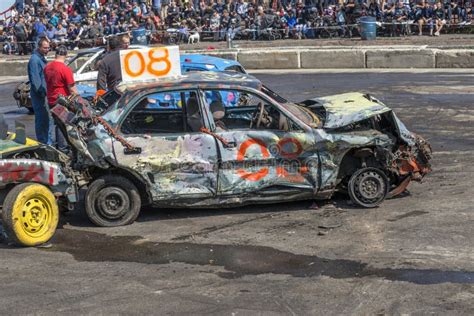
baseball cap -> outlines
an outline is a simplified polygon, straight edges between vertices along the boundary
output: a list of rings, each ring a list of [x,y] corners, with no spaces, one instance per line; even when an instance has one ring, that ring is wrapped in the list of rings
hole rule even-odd
[[[59,56],[67,56],[68,52],[66,46],[62,45],[61,45],[56,48],[56,55]]]

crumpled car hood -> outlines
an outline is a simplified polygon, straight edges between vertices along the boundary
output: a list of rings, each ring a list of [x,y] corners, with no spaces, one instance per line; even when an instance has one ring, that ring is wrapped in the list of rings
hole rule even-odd
[[[376,99],[366,94],[356,92],[348,93],[312,99],[304,102],[305,103],[311,102],[311,109],[320,106],[325,109],[326,116],[324,122],[324,128],[333,129],[349,125],[349,124],[367,119],[376,115],[391,111],[392,110]]]
[[[28,138],[26,138],[25,144],[22,144],[15,141],[15,134],[10,133],[6,139],[0,139],[0,157],[5,154],[17,151],[21,151],[25,149],[26,148],[39,146],[41,144],[40,143],[32,139]]]

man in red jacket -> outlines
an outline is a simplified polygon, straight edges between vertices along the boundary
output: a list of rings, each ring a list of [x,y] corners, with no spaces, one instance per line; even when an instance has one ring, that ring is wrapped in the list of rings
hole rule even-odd
[[[50,108],[55,106],[58,98],[60,95],[67,96],[74,94],[78,94],[78,92],[72,71],[65,63],[68,52],[66,47],[63,44],[56,49],[55,60],[49,63],[44,69],[44,75],[46,83],[46,90],[47,101]],[[65,149],[66,145],[63,136],[60,131],[56,127],[56,141],[59,149]]]

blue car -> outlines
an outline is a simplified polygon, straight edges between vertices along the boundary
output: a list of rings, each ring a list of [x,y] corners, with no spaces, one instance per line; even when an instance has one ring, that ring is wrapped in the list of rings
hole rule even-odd
[[[234,71],[245,74],[247,73],[240,63],[236,61],[217,57],[199,54],[184,54],[180,56],[181,70],[183,74],[198,71],[214,71],[218,72],[227,71]],[[211,95],[206,95],[210,105],[212,101],[219,99],[228,106],[235,105],[238,101],[239,97],[237,93],[230,92],[219,96],[215,94]],[[84,98],[88,100],[92,100],[96,94],[95,82],[93,85],[79,84],[77,86],[79,94]],[[160,103],[165,104],[170,107],[178,107],[181,105],[174,104],[172,100],[160,100],[163,102],[156,102],[154,107],[160,104]]]
[[[199,54],[185,54],[181,56],[180,61],[181,63],[182,73],[185,73],[195,71],[234,71],[245,74],[247,73],[240,63],[236,61],[217,57]]]
[[[233,71],[245,74],[247,73],[240,63],[236,61],[217,57],[199,54],[191,55],[193,54],[181,55],[180,61],[181,63],[182,73],[185,73],[195,71],[215,71],[219,72],[226,71]],[[224,106],[229,107],[235,106],[239,100],[239,94],[235,91],[222,91],[218,92],[214,91],[215,92],[206,92],[206,98],[209,105],[214,101],[220,101]]]

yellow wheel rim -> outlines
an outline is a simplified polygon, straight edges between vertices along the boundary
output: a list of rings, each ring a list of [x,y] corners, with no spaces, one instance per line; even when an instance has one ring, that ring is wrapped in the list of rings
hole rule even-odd
[[[22,207],[21,213],[19,218],[20,224],[24,231],[26,233],[32,237],[37,237],[43,235],[44,231],[48,229],[48,224],[50,220],[51,216],[51,206],[47,200],[40,196],[29,199]]]
[[[49,189],[42,185],[36,184],[32,184],[21,191],[15,201],[12,212],[13,225],[13,229],[18,240],[25,245],[37,245],[48,241],[54,234],[58,223],[59,217],[58,207],[54,196]]]

